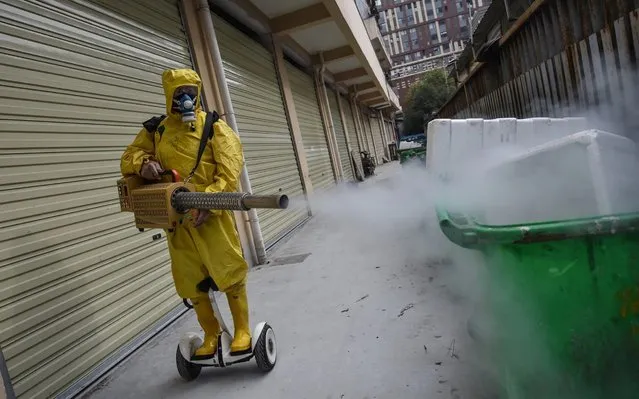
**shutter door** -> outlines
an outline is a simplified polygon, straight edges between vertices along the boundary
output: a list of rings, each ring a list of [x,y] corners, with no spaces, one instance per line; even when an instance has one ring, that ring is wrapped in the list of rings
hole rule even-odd
[[[331,89],[327,87],[327,94],[337,142],[338,146],[339,156],[344,174],[345,181],[350,181],[354,180],[354,177],[346,137],[338,103],[337,93]]]
[[[369,115],[366,113],[362,112],[362,118],[365,126],[366,134],[366,143],[369,154],[372,158],[376,160],[376,164],[378,164],[377,159],[376,153],[373,140],[371,121]]]
[[[244,151],[246,164],[254,193],[264,195],[284,193],[291,198],[302,198],[304,194],[299,170],[272,54],[260,44],[213,13],[213,19],[226,77]],[[269,247],[308,218],[308,210],[292,207],[286,210],[266,209],[257,209],[265,245]]]
[[[385,120],[386,127],[387,131],[386,133],[388,138],[387,140],[389,144],[393,143],[395,142],[394,138],[393,129],[391,122],[389,120]]]
[[[383,163],[384,153],[384,147],[381,128],[380,123],[380,118],[370,117],[370,120],[372,131],[374,143],[376,155],[377,155],[378,165],[380,165]]]
[[[55,396],[181,303],[174,290],[165,240],[151,238],[162,231],[137,232],[131,213],[121,213],[116,188],[122,151],[132,141],[146,118],[166,112],[160,74],[165,68],[192,67],[176,1],[98,2],[32,2],[8,0],[1,2],[0,27],[0,76],[3,86],[0,102],[0,163],[2,170],[0,222],[0,341],[17,397],[40,398]]]
[[[340,100],[342,104],[349,141],[351,145],[351,150],[355,152],[354,157],[355,157],[355,161],[358,165],[359,170],[363,170],[361,162],[359,141],[357,136],[357,132],[353,115],[350,103],[347,99],[340,95]]]
[[[314,191],[319,191],[331,188],[335,185],[335,179],[318,103],[313,78],[290,63],[286,61],[286,67],[290,85],[293,95],[294,103],[301,131],[302,138],[307,158],[310,176]]]

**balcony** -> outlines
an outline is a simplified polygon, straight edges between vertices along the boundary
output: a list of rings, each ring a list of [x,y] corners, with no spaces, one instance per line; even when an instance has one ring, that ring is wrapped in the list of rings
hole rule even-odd
[[[369,37],[375,51],[380,64],[385,71],[389,71],[391,69],[392,63],[390,55],[385,45],[382,35],[380,31],[375,17],[371,16],[363,20]]]
[[[387,71],[378,58],[384,59],[390,67],[390,58],[384,48],[382,38],[374,18],[370,14],[370,8],[365,0],[356,0],[360,3],[349,0],[257,0],[209,0],[214,5],[242,24],[261,34],[269,34],[277,37],[284,53],[301,65],[308,68],[323,64],[326,68],[325,72],[329,80],[346,92],[353,90],[366,95],[371,100],[363,103],[370,106],[379,103],[383,103],[379,108],[402,109],[397,97],[388,87],[386,75]],[[370,22],[363,22],[362,12]]]

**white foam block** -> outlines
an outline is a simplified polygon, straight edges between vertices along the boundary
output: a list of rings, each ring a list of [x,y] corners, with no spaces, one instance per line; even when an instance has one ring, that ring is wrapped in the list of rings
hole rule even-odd
[[[639,211],[639,165],[634,142],[628,138],[598,130],[587,130],[541,144],[507,160],[488,170],[480,190],[474,193],[479,198],[473,209],[480,211],[484,222],[497,225],[579,218]]]

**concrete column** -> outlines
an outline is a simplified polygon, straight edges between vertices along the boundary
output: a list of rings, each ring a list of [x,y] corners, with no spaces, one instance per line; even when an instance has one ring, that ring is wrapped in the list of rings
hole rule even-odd
[[[283,98],[288,121],[292,137],[293,145],[303,185],[307,198],[313,193],[313,189],[311,180],[299,122],[296,111],[293,96],[285,63],[281,45],[277,36],[273,35],[271,36],[275,65]],[[308,214],[311,215],[311,207]]]
[[[377,158],[376,147],[374,138],[374,134],[372,130],[371,122],[371,118],[360,109],[360,111],[364,125],[367,130],[368,134],[366,138],[369,143],[368,150],[371,156],[376,162],[379,166],[379,161]]]
[[[354,166],[351,164],[353,163],[351,157],[352,157],[351,152],[353,149],[352,145],[350,141],[349,133],[346,121],[345,116],[344,110],[342,102],[342,96],[337,91],[337,101],[339,113],[343,128],[349,156],[349,163],[348,168],[349,166],[352,170],[355,176],[355,170],[353,170]]]
[[[382,141],[384,148],[383,147],[383,152],[390,162],[390,157],[389,153],[387,137],[387,130],[384,122],[384,118],[381,109],[378,113],[379,120],[378,121],[380,125],[380,130],[382,137]]]
[[[191,53],[195,64],[195,68],[202,80],[202,87],[205,109],[208,110],[216,110],[221,116],[225,111],[221,97],[221,93],[217,84],[218,78],[215,71],[213,56],[209,50],[208,52],[207,38],[199,21],[196,2],[182,0],[180,4],[187,35],[192,48]],[[242,247],[244,257],[251,266],[255,266],[258,262],[257,255],[248,213],[246,212],[234,211],[235,222]],[[228,122],[226,117],[222,115],[222,119]]]
[[[329,153],[332,163],[333,170],[336,181],[338,182],[343,180],[343,173],[339,156],[337,149],[337,144],[330,108],[328,101],[327,92],[324,82],[323,72],[324,68],[320,65],[316,65],[314,69],[314,80],[316,88],[316,94],[321,116],[324,123],[324,129],[328,147]]]
[[[360,130],[360,147],[362,151],[368,151],[370,154],[370,149],[368,141],[368,137],[365,118],[363,116],[357,100],[353,97],[352,103],[352,107],[355,118],[359,126]]]

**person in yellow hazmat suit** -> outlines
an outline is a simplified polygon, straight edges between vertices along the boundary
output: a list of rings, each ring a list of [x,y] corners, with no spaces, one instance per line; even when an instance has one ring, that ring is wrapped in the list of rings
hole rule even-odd
[[[182,176],[192,176],[191,181],[198,192],[236,192],[243,161],[242,147],[239,136],[220,118],[213,125],[211,138],[202,152],[200,161],[196,163],[204,129],[206,114],[201,107],[201,79],[195,71],[188,69],[171,69],[163,72],[162,80],[166,103],[166,116],[153,118],[145,122],[144,127],[124,152],[121,158],[121,172],[124,176],[137,174],[148,180],[159,180],[164,170],[175,170]],[[249,314],[246,290],[248,266],[244,258],[232,211],[210,210],[198,210],[192,223],[185,223],[167,232],[167,237],[174,283],[177,292],[180,297],[191,301],[201,327],[205,334],[202,346],[196,350],[192,360],[206,359],[215,356],[220,325],[214,314],[208,294],[209,288],[214,287],[226,294],[234,323],[234,337],[231,348],[233,354],[247,353],[251,348],[251,335],[249,327]]]

